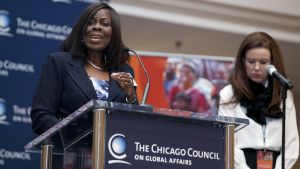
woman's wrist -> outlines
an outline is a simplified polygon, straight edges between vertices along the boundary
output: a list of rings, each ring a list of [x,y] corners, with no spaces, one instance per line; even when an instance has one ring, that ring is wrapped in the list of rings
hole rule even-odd
[[[127,95],[126,98],[126,102],[130,104],[132,104],[136,102],[136,95],[134,94],[132,95]]]

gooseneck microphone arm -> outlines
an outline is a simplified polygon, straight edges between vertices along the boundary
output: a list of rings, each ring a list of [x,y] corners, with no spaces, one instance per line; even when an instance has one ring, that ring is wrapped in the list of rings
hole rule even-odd
[[[141,105],[145,105],[146,103],[147,98],[150,86],[150,79],[145,67],[141,60],[139,55],[133,50],[129,49],[131,48],[126,47],[126,50],[135,54],[140,64],[141,65],[144,72],[146,76],[147,80],[147,82],[144,90],[143,97],[141,103]]]

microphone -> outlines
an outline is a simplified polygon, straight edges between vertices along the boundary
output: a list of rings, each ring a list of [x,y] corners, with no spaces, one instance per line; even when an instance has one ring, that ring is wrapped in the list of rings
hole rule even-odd
[[[270,64],[270,65],[267,66],[267,70],[268,74],[280,81],[282,85],[283,85],[287,88],[285,89],[292,89],[293,87],[293,86],[292,82],[279,73],[275,67],[275,66]]]
[[[141,60],[139,55],[133,50],[129,49],[131,48],[125,47],[125,51],[126,50],[130,52],[134,53],[138,60],[140,64],[141,65],[144,72],[146,76],[147,80],[147,82],[144,90],[143,97],[141,103],[142,105],[146,105],[146,102],[149,90],[150,84],[150,79],[145,67]]]

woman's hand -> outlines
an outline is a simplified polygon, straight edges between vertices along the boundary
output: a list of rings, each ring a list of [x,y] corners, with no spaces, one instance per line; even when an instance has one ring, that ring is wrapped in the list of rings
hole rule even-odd
[[[127,95],[127,99],[129,103],[133,103],[135,101],[136,97],[134,89],[134,84],[133,79],[131,75],[131,74],[124,72],[120,72],[116,73],[112,73],[111,76],[113,79],[117,81],[126,94]]]

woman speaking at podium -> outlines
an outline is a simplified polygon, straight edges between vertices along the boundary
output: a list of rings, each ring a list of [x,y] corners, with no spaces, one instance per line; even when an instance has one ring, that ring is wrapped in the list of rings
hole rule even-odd
[[[121,33],[120,20],[116,11],[106,3],[95,3],[86,8],[73,28],[70,34],[61,45],[61,52],[50,54],[43,66],[41,74],[33,100],[31,113],[32,123],[32,127],[37,134],[41,134],[56,124],[61,119],[67,116],[92,99],[98,99],[108,101],[119,102],[133,104],[137,104],[136,93],[136,86],[134,82],[134,71],[128,63],[130,56],[123,43]]]
[[[222,89],[220,93],[220,98],[219,115],[235,117],[249,119],[249,125],[235,133],[235,169],[258,169],[262,168],[267,169],[280,169],[282,165],[281,161],[282,137],[282,119],[283,115],[282,104],[282,95],[280,82],[268,75],[267,66],[271,64],[278,68],[279,72],[285,74],[282,56],[279,46],[271,36],[263,32],[255,32],[248,35],[242,43],[238,52],[234,68],[229,78],[229,85]],[[291,91],[288,90],[286,104],[286,120],[285,155],[285,169],[291,169],[298,157],[299,151],[299,139],[297,127],[295,107]]]

